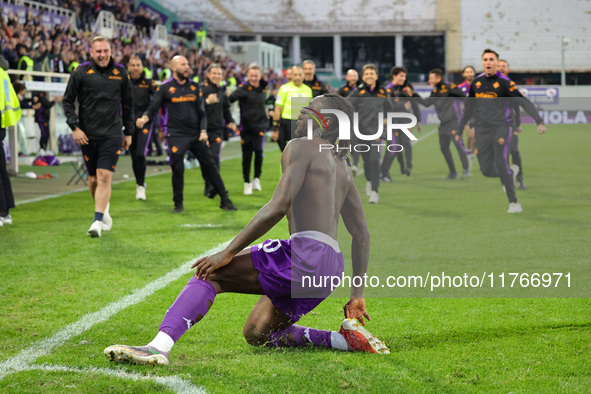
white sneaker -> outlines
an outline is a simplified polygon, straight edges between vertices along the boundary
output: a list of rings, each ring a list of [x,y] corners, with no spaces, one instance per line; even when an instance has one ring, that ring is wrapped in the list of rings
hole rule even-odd
[[[100,238],[101,236],[101,231],[104,230],[106,231],[104,222],[99,221],[97,220],[92,223],[87,233],[90,237],[95,238]]]
[[[108,231],[111,230],[113,222],[113,221],[110,215],[109,214],[110,203],[108,203],[103,215],[102,224],[103,222],[103,229],[104,231]]]
[[[353,177],[356,177],[359,171],[357,166],[355,165],[354,164],[351,168],[351,173]]]
[[[254,178],[252,182],[252,190],[257,191],[262,191],[261,183],[259,178]]]
[[[518,166],[515,164],[514,164],[510,167],[513,173],[513,177],[514,185],[516,182],[516,178],[519,172],[519,166]]]
[[[252,195],[253,193],[253,185],[250,183],[245,182],[244,184],[244,188],[243,193],[245,195]]]
[[[146,200],[146,196],[145,187],[143,186],[138,185],[136,191],[136,200]]]
[[[508,213],[519,213],[523,212],[522,206],[521,206],[520,202],[516,202],[514,203],[510,203],[509,206]]]
[[[4,223],[2,219],[0,219],[0,227],[3,227]]]
[[[378,192],[372,190],[369,199],[369,203],[371,203],[375,204],[379,203],[379,197]]]
[[[12,225],[13,223],[12,217],[9,213],[6,217],[0,217],[0,227],[4,224]]]
[[[365,192],[366,196],[370,196],[370,195],[372,191],[372,185],[371,181],[367,181],[366,183],[366,187]]]
[[[472,167],[475,156],[474,153],[469,153],[471,154],[467,154],[468,164],[469,164],[468,169],[468,171],[472,171]]]

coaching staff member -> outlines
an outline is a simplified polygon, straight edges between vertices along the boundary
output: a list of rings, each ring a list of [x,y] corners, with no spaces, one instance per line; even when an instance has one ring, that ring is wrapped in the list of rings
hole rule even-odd
[[[183,159],[188,149],[196,156],[216,191],[221,196],[221,203],[220,208],[226,210],[236,210],[229,197],[208,146],[207,121],[203,95],[197,83],[188,79],[190,71],[188,60],[182,56],[174,56],[170,63],[173,74],[173,78],[163,83],[159,88],[143,116],[136,121],[136,127],[141,128],[154,117],[157,112],[162,106],[165,112],[163,116],[166,128],[166,135],[169,152],[169,159],[172,171],[173,199],[175,206],[172,213],[183,213],[184,163]]]
[[[95,202],[95,211],[94,220],[88,232],[90,237],[100,237],[102,230],[107,231],[111,229],[112,220],[108,212],[112,177],[122,147],[127,148],[131,143],[133,130],[133,105],[132,88],[125,67],[113,62],[110,42],[102,36],[98,36],[93,39],[91,47],[91,61],[80,65],[70,77],[63,100],[63,105],[68,124],[73,131],[73,139],[81,148],[88,174],[88,185]],[[77,115],[75,107],[76,99],[79,105]],[[125,135],[123,139],[122,132],[123,125]]]
[[[265,132],[268,128],[268,119],[266,106],[267,92],[267,82],[261,76],[261,71],[259,66],[253,64],[248,67],[247,77],[247,81],[240,85],[229,97],[230,102],[238,101],[240,103],[241,115],[241,121],[240,125],[241,133],[241,142],[243,159],[242,163],[244,183],[244,194],[249,195],[253,193],[253,190],[260,191],[262,190],[260,179],[262,173],[263,153],[263,149],[265,137]],[[254,178],[252,184],[250,181],[250,172],[253,153],[254,153]]]

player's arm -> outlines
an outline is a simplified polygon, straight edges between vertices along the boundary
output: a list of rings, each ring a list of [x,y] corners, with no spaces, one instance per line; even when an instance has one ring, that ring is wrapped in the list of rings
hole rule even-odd
[[[458,86],[454,84],[450,84],[449,91],[449,96],[463,99],[465,100],[466,99],[466,95],[464,93]]]
[[[205,100],[203,92],[199,91],[198,98],[196,102],[198,115],[200,124],[199,123],[200,133],[200,140],[207,141],[207,113],[205,109]]]
[[[122,116],[123,124],[125,128],[124,133],[127,136],[132,136],[134,129],[134,124],[133,101],[132,84],[130,80],[127,76],[127,73],[123,77],[123,85],[121,89],[121,104]]]
[[[246,96],[246,92],[243,88],[239,86],[234,92],[232,92],[228,98],[230,103],[234,103],[236,101],[240,100],[244,97]]]
[[[472,83],[469,93],[468,98],[465,105],[465,109],[459,126],[459,130],[463,130],[473,116],[475,108],[475,94],[473,90],[473,85]]]
[[[39,95],[39,101],[41,104],[45,109],[49,109],[53,107],[56,103],[57,102],[53,100],[51,101],[48,100],[46,95],[42,93],[42,94]]]
[[[514,99],[535,121],[538,127],[537,128],[538,133],[541,134],[545,132],[546,128],[537,110],[531,101],[524,97],[519,90],[514,82],[510,80],[508,91],[508,95]],[[517,107],[517,109],[517,115],[519,112]]]
[[[304,144],[308,141],[295,140],[286,146],[281,159],[283,173],[270,201],[257,212],[253,218],[222,252],[200,259],[190,267],[197,268],[196,276],[205,279],[215,270],[228,264],[236,254],[269,231],[274,226],[287,214],[291,207],[291,196],[297,194],[304,181],[307,168],[311,159],[310,150]],[[296,153],[291,154],[294,149]]]
[[[70,77],[68,81],[67,86],[63,98],[63,103],[64,113],[66,117],[66,121],[69,127],[73,130],[77,129],[79,124],[77,113],[76,115],[75,105],[79,88],[79,83],[78,73],[74,72]]]
[[[365,216],[364,214],[362,201],[356,187],[352,185],[349,190],[341,209],[341,214],[344,223],[348,231],[352,236],[352,244],[351,248],[353,276],[363,277],[367,272],[370,250],[370,237]],[[353,286],[351,289],[351,298],[344,308],[345,318],[356,318],[364,325],[363,317],[370,319],[365,308],[365,302],[363,298],[363,285],[361,282],[361,286]]]
[[[80,84],[79,72],[74,71],[74,72],[69,79],[63,99],[64,114],[65,114],[67,123],[72,131],[72,136],[76,144],[80,145],[84,145],[88,144],[88,139],[84,131],[79,128],[79,121],[78,116],[76,113],[75,104],[76,102]]]
[[[148,107],[142,116],[136,120],[136,127],[141,128],[147,123],[154,118],[155,115],[160,108],[162,104],[164,96],[164,89],[158,88],[152,98]]]
[[[221,100],[223,100],[223,110],[224,118],[226,126],[235,131],[236,127],[235,123],[232,117],[230,109],[230,102],[228,97],[224,94],[223,93],[222,96]]]

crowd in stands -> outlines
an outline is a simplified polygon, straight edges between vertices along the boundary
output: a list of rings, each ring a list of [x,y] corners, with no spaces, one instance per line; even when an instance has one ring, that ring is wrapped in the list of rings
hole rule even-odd
[[[90,46],[93,33],[88,29],[77,29],[68,22],[55,26],[42,25],[40,17],[28,12],[25,24],[19,24],[16,15],[9,15],[5,18],[0,18],[0,52],[9,63],[12,69],[25,69],[23,62],[19,62],[23,56],[28,56],[33,62],[33,70],[38,71],[65,73],[70,73],[80,64],[90,60]],[[131,55],[138,54],[142,59],[145,66],[156,80],[166,79],[169,74],[164,71],[168,66],[169,60],[175,55],[182,55],[187,57],[193,70],[193,76],[203,81],[205,69],[213,62],[222,64],[225,72],[225,78],[228,84],[235,85],[245,80],[247,65],[241,64],[226,56],[215,55],[212,50],[208,51],[195,46],[189,41],[167,48],[156,45],[149,36],[144,36],[139,30],[129,39],[122,34],[113,40],[113,57],[116,63],[126,64]],[[127,15],[134,7],[127,2],[109,1],[104,0],[96,3],[94,7],[89,6],[94,3],[84,0],[47,0],[46,3],[77,9],[77,20],[91,21],[98,8],[113,10],[116,6],[120,15]],[[264,76],[274,87],[282,80],[277,74],[267,72]]]

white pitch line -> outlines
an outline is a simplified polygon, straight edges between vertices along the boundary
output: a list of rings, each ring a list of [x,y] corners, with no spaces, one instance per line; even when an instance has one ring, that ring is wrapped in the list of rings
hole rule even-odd
[[[159,376],[144,375],[137,373],[114,369],[91,367],[76,368],[64,366],[42,364],[44,365],[30,365],[20,370],[23,371],[32,370],[46,372],[64,372],[75,373],[98,374],[104,375],[115,378],[127,379],[134,381],[146,381],[150,380],[163,385],[178,393],[186,394],[193,393],[205,393],[206,391],[201,387],[196,386],[189,382],[176,376],[163,377]]]
[[[433,134],[438,131],[438,128],[436,128],[432,130],[423,135],[415,141],[411,141],[411,144],[414,145],[422,141],[427,138]]]
[[[15,206],[19,206],[22,205],[46,200],[56,198],[75,193],[83,192],[88,190],[87,186],[83,188],[81,188],[69,191],[35,198],[21,201],[15,203]],[[161,175],[168,174],[172,171],[168,170],[167,170],[153,174],[146,175],[146,178]],[[135,180],[135,177],[131,177],[129,178],[120,180],[112,182],[112,185],[130,181]],[[233,155],[235,156],[224,157],[221,161],[225,161],[240,158],[243,156],[241,155]],[[269,149],[266,151],[273,151],[279,149],[277,148],[273,149]]]
[[[11,374],[28,368],[30,363],[45,355],[49,354],[52,349],[65,343],[70,339],[83,333],[96,324],[106,321],[115,314],[128,307],[139,303],[149,296],[188,273],[191,272],[190,264],[196,260],[194,259],[184,263],[178,268],[170,272],[148,284],[144,287],[110,304],[96,312],[85,315],[77,321],[68,325],[50,337],[38,341],[9,359],[0,362],[0,380]],[[196,259],[215,253],[225,248],[230,242],[230,240],[207,251]]]

